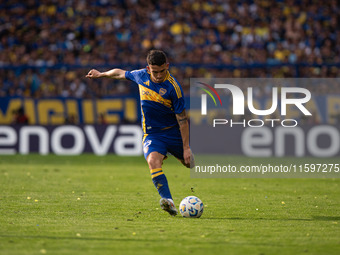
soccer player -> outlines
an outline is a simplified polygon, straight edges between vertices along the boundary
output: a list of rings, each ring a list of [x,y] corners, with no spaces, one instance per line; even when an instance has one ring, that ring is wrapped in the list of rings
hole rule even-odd
[[[175,78],[168,72],[169,64],[165,53],[160,50],[151,50],[147,56],[147,67],[143,69],[131,71],[127,71],[117,68],[104,72],[100,72],[94,69],[90,70],[86,77],[90,78],[109,77],[115,79],[124,79],[132,81],[138,84],[140,93],[143,135],[143,146],[144,156],[148,164],[153,182],[161,197],[160,202],[161,208],[173,216],[177,215],[177,210],[174,204],[169,188],[167,179],[163,172],[162,167],[163,162],[167,157],[168,151],[183,163],[182,164],[188,168],[194,164],[193,157],[189,144],[189,128],[182,88]]]

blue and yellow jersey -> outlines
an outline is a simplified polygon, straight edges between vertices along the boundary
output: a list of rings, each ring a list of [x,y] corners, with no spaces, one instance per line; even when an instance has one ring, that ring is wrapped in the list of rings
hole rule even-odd
[[[141,104],[142,124],[142,129],[145,134],[158,133],[173,127],[179,127],[177,122],[176,115],[182,112],[185,108],[185,102],[183,96],[183,91],[180,85],[172,75],[167,70],[167,74],[163,82],[157,83],[152,82],[149,72],[145,69],[139,69],[141,70],[127,71],[125,74],[126,79],[130,80],[138,84]]]

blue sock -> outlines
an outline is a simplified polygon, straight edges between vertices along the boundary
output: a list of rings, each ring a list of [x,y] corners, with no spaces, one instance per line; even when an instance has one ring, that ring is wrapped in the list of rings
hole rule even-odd
[[[158,191],[159,195],[163,198],[172,199],[172,198],[168,184],[168,183],[167,179],[162,170],[162,168],[158,168],[150,171],[152,179],[153,182]]]

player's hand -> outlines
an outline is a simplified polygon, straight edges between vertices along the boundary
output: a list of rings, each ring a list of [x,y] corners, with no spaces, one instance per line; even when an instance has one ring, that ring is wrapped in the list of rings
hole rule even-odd
[[[97,71],[99,70],[93,69],[91,70],[90,70],[88,74],[85,76],[88,78],[97,78],[101,77],[101,72]]]
[[[189,168],[193,168],[195,165],[194,160],[194,156],[190,148],[186,148],[188,149],[184,149],[183,155],[184,161],[184,165]]]

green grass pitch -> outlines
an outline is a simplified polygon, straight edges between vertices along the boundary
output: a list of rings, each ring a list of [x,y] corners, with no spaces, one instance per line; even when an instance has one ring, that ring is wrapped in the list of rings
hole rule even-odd
[[[0,254],[122,254],[340,254],[340,179],[191,179],[189,170],[183,167],[172,157],[163,164],[177,208],[181,199],[189,195],[198,196],[205,205],[204,213],[200,219],[187,219],[180,216],[172,217],[159,208],[159,196],[152,183],[146,162],[143,157],[124,157],[112,156],[98,157],[91,155],[86,155],[71,157],[30,155],[26,156],[0,156]],[[234,161],[242,162],[244,158],[238,157]],[[257,163],[264,159],[253,159]]]

